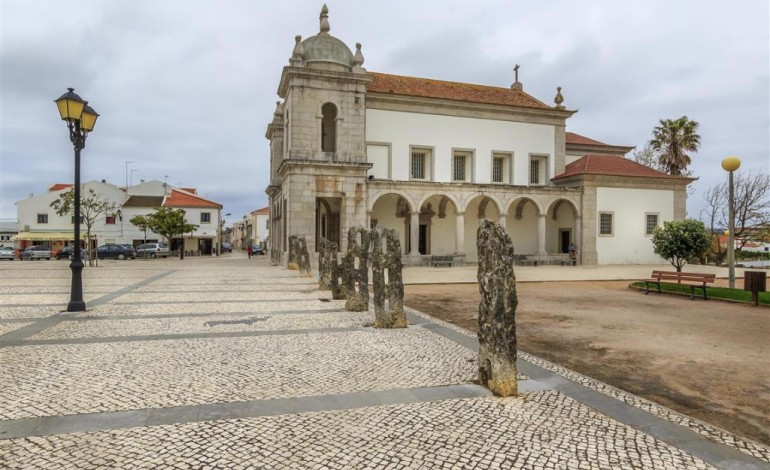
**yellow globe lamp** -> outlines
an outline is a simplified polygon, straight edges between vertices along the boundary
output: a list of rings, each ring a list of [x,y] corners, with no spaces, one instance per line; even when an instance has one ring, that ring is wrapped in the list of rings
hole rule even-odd
[[[721,166],[724,170],[729,172],[733,172],[739,169],[741,164],[739,157],[735,156],[729,156],[722,160]]]

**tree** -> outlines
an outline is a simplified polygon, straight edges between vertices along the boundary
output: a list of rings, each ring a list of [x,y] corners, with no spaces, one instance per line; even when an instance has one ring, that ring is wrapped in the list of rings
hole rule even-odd
[[[682,221],[665,221],[663,227],[654,228],[652,240],[655,253],[667,260],[676,268],[677,272],[681,272],[682,268],[690,259],[700,256],[709,248],[710,238],[702,222],[692,219],[687,219]]]
[[[648,142],[642,149],[638,149],[633,152],[633,160],[638,163],[662,172],[666,170],[659,165],[658,157],[656,153],[652,148],[651,144]]]
[[[688,166],[691,162],[691,157],[685,152],[696,152],[700,146],[700,136],[697,132],[699,124],[685,116],[674,120],[668,119],[660,119],[660,125],[653,128],[653,136],[649,143],[652,149],[657,154],[659,167],[669,174],[676,176],[684,176]]]
[[[179,235],[196,230],[199,226],[192,224],[188,224],[185,219],[185,211],[182,209],[174,209],[167,207],[154,208],[154,212],[146,216],[148,223],[148,228],[152,231],[166,238],[170,247],[171,241],[175,235]]]
[[[130,223],[138,228],[143,231],[144,235],[143,243],[146,243],[147,237],[147,233],[150,228],[150,222],[147,216],[141,215],[136,215],[130,219]],[[147,255],[146,249],[143,253],[145,260]]]
[[[113,215],[117,207],[116,203],[109,200],[96,193],[95,189],[89,188],[85,193],[81,190],[80,213],[80,223],[85,224],[86,228],[87,240],[91,241],[91,229],[101,216]],[[75,223],[74,206],[74,187],[73,187],[59,195],[50,205],[59,216],[64,216],[69,215],[73,217],[73,223]],[[92,251],[89,242],[88,245],[89,254],[88,258],[89,266],[93,266],[95,256],[92,255]],[[76,246],[79,246],[80,241],[75,241]]]
[[[752,170],[747,172],[734,174],[734,192],[735,224],[734,237],[739,251],[750,241],[761,241],[770,222],[770,174]],[[724,229],[729,226],[729,183],[725,181],[720,184],[710,187],[703,196],[708,206],[701,211],[701,219],[705,221],[712,240],[710,254],[719,265],[726,256],[726,247],[719,242],[719,237],[724,233]]]

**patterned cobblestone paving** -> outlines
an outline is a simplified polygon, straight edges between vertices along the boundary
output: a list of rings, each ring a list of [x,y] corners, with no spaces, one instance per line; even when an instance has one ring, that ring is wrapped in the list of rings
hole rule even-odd
[[[122,315],[186,314],[196,314],[205,313],[210,314],[240,312],[250,314],[258,314],[271,311],[318,311],[339,309],[345,304],[338,301],[326,302],[320,302],[316,298],[310,300],[290,301],[247,302],[249,303],[233,302],[191,303],[171,302],[163,304],[146,303],[142,304],[113,302],[90,309],[86,312],[78,315],[78,317],[96,317]]]
[[[195,333],[293,330],[302,329],[343,328],[371,326],[372,320],[370,312],[342,312],[337,311],[326,313],[322,312],[302,314],[282,314],[256,313],[249,315],[239,315],[236,319],[232,316],[205,316],[190,318],[163,318],[95,321],[66,321],[30,337],[27,339],[47,339],[138,336],[149,335],[163,335]]]
[[[0,310],[0,320],[5,319],[36,318],[48,317],[56,314],[66,309],[66,304],[39,306],[28,304],[24,306],[9,306],[5,301]]]
[[[471,382],[475,377],[475,355],[468,350],[426,330],[414,328],[405,330],[346,332],[342,333],[157,341],[11,347],[0,350],[4,365],[0,380],[0,390],[4,390],[4,400],[0,402],[0,418],[9,419],[223,402],[450,384]]]
[[[31,323],[24,323],[15,322],[11,323],[0,323],[0,336],[4,335],[23,327],[28,325]]]
[[[641,432],[610,419],[556,392],[531,393],[523,399],[483,399],[454,400],[329,412],[173,425],[0,441],[0,454],[5,455],[5,467],[11,469],[54,468],[105,468],[129,464],[134,468],[172,468],[357,469],[557,469],[713,469],[708,464]]]

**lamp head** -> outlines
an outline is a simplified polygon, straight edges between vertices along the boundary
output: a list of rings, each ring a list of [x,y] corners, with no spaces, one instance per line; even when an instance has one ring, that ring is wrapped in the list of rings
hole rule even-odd
[[[729,156],[722,160],[721,166],[724,170],[729,172],[733,172],[739,169],[741,162],[738,156]]]
[[[55,100],[62,120],[65,120],[69,122],[80,120],[86,103],[80,96],[75,93],[73,88],[68,88],[68,91],[56,100]]]

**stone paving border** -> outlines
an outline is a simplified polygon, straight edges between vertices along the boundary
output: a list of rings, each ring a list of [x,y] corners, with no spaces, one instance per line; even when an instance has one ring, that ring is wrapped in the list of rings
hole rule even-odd
[[[636,408],[640,409],[660,419],[665,420],[690,430],[714,442],[734,448],[743,453],[770,464],[770,448],[759,443],[733,434],[725,430],[682,414],[658,404],[629,393],[561,366],[519,350],[519,366],[522,372],[526,371],[529,376],[532,372],[525,362],[546,370]],[[443,335],[449,339],[477,351],[478,347],[475,334],[458,326],[405,306],[406,310],[410,316],[410,321],[420,325],[420,318],[433,323],[437,326],[423,325],[426,327]],[[615,415],[609,415],[616,419]]]

